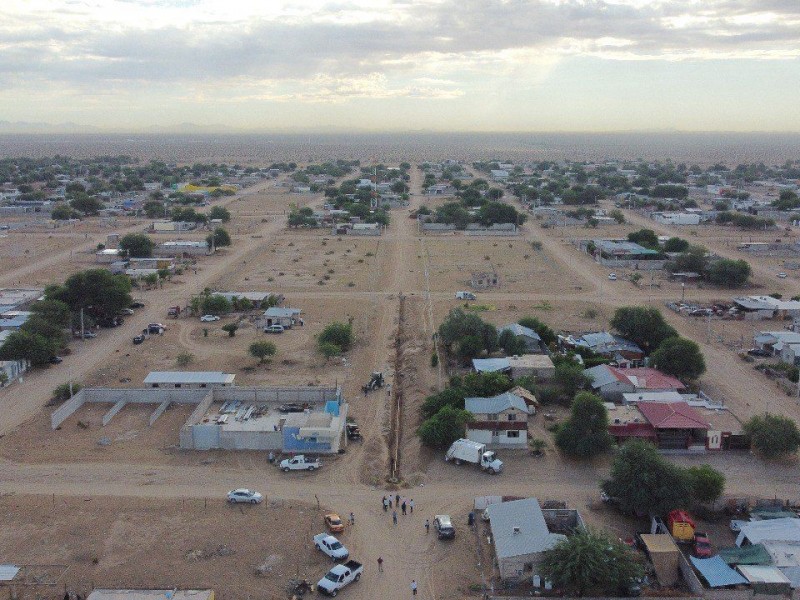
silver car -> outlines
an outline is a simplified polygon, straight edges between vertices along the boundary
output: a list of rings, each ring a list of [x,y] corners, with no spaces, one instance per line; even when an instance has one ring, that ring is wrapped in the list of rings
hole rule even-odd
[[[264,500],[263,495],[257,492],[243,488],[230,491],[227,495],[227,501],[232,504],[241,503],[259,504]]]

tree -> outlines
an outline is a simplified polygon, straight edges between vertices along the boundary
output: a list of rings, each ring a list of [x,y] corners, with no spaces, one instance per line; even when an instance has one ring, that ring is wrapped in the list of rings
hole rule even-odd
[[[217,248],[231,245],[232,243],[230,236],[226,230],[221,227],[217,227],[212,234],[209,234],[206,239],[207,244],[209,248]]]
[[[706,370],[704,358],[699,346],[694,341],[679,337],[672,337],[663,341],[652,355],[653,364],[658,370],[683,380],[694,380],[701,376]]]
[[[774,458],[795,453],[800,447],[800,431],[793,420],[785,416],[766,413],[764,416],[756,415],[743,425],[743,432],[750,437],[752,447],[766,458]]]
[[[143,205],[143,209],[147,218],[154,219],[160,217],[166,217],[166,212],[165,205],[159,201],[152,200],[147,202]]]
[[[667,270],[674,272],[692,272],[702,274],[706,272],[708,260],[707,251],[703,246],[690,245],[686,251],[681,253],[666,265]]]
[[[325,327],[318,337],[318,347],[322,344],[332,344],[338,347],[340,353],[348,351],[351,347],[354,341],[352,327],[349,323],[336,322],[332,322]]]
[[[498,335],[498,343],[506,355],[511,356],[524,354],[527,347],[525,342],[521,337],[516,335],[510,330],[505,329]]]
[[[670,337],[677,337],[677,331],[666,323],[660,311],[653,307],[628,306],[617,309],[611,321],[611,326],[624,337],[634,342],[648,354],[655,349],[666,339]]]
[[[621,210],[617,209],[612,209],[614,210],[609,211],[608,216],[612,218],[619,224],[624,224],[626,221],[624,214]]]
[[[438,393],[427,397],[423,402],[421,409],[421,413],[425,419],[429,418],[433,416],[446,406],[460,409],[464,409],[465,394],[462,388],[458,387],[450,387]]]
[[[589,529],[578,529],[565,539],[559,542],[552,548],[543,552],[539,568],[545,579],[551,581],[555,587],[566,590],[570,595],[582,596],[586,595],[607,596],[627,595],[628,587],[644,574],[643,568],[637,555],[617,539],[612,538],[606,534]]]
[[[59,204],[52,210],[51,215],[52,220],[61,220],[63,221],[77,218],[81,215],[67,204]]]
[[[743,287],[747,282],[751,273],[751,266],[744,260],[721,259],[712,263],[708,268],[708,278],[711,283],[730,288]]]
[[[39,366],[47,364],[58,348],[56,344],[51,340],[37,333],[31,333],[23,330],[19,330],[11,333],[0,348],[0,360],[27,360],[34,366]]]
[[[699,502],[713,505],[716,500],[721,496],[724,490],[725,482],[725,477],[723,474],[707,464],[697,466],[692,466],[687,469],[687,473],[689,477],[694,499]]]
[[[325,356],[326,361],[336,356],[339,356],[342,352],[340,347],[332,343],[328,342],[318,343],[318,348],[319,352]]]
[[[478,212],[479,219],[482,224],[488,226],[493,224],[512,223],[520,225],[526,221],[526,215],[520,213],[511,205],[499,202],[489,202],[480,208]]]
[[[43,316],[38,314],[32,314],[21,327],[20,330],[24,331],[31,334],[38,334],[51,342],[54,348],[58,349],[63,348],[66,344],[66,340],[64,332],[65,324],[51,322]]]
[[[514,385],[511,379],[507,375],[500,373],[468,373],[463,378],[455,379],[450,383],[456,383],[459,387],[463,388],[464,395],[470,397],[489,397],[497,395],[510,390]]]
[[[84,193],[76,196],[70,201],[70,206],[74,209],[83,213],[86,215],[96,215],[103,207],[103,203],[96,198],[89,196]]]
[[[231,323],[224,325],[221,329],[228,333],[229,337],[234,337],[236,332],[239,328],[237,324],[233,323]]]
[[[91,315],[98,319],[114,317],[121,309],[126,308],[131,304],[131,280],[125,275],[113,275],[105,269],[91,269],[71,275],[61,286],[50,286],[45,291],[46,300],[58,300],[68,305],[71,310],[76,312],[83,308]]]
[[[30,310],[35,314],[40,316],[52,324],[65,328],[69,326],[70,322],[70,313],[69,308],[65,303],[58,300],[46,299],[37,302],[32,305]]]
[[[207,216],[209,220],[220,220],[224,223],[229,222],[231,218],[231,214],[225,207],[219,206],[215,206],[210,209]]]
[[[203,298],[201,302],[201,309],[204,314],[219,315],[230,313],[232,307],[231,303],[225,296],[217,295],[210,295]]]
[[[585,375],[583,366],[570,360],[565,360],[556,364],[553,379],[553,383],[558,386],[562,391],[562,395],[568,398],[573,398],[579,390],[583,389],[591,383],[590,379]]]
[[[176,364],[181,367],[185,367],[193,362],[195,358],[193,354],[184,351],[179,353],[176,358]]]
[[[249,350],[250,354],[259,360],[259,364],[263,364],[267,358],[276,355],[277,349],[274,343],[267,341],[256,341],[250,345]]]
[[[522,318],[518,322],[518,324],[533,330],[537,333],[545,345],[549,345],[556,341],[557,337],[554,331],[547,325],[535,317],[530,316]]]
[[[67,382],[59,385],[52,391],[52,398],[57,401],[65,401],[82,389],[82,384],[75,382],[71,383]]]
[[[675,253],[686,252],[689,248],[690,244],[687,240],[677,237],[670,237],[665,243],[663,248],[665,252]]]
[[[450,406],[445,406],[433,416],[425,420],[418,429],[418,434],[424,444],[434,447],[441,448],[446,447],[464,436],[466,424],[473,419],[473,415],[468,411]]]
[[[684,470],[666,460],[650,442],[639,440],[632,440],[625,443],[616,455],[612,464],[610,479],[602,483],[602,489],[609,497],[613,498],[622,512],[635,514],[641,516],[652,513],[662,515],[676,508],[684,506],[692,499],[692,489],[688,475]]]
[[[658,235],[651,229],[642,229],[637,232],[630,232],[627,237],[630,242],[636,243],[644,247],[652,249],[659,249]]]
[[[456,355],[461,360],[464,365],[469,364],[471,360],[481,355],[484,350],[484,345],[480,336],[478,335],[469,335],[462,338],[457,345]]]
[[[152,256],[152,252],[156,244],[146,235],[137,233],[131,233],[126,235],[119,241],[119,247],[126,252],[128,256],[139,258]]]
[[[555,443],[564,453],[574,457],[583,459],[590,458],[609,449],[612,443],[612,439],[608,432],[608,420],[607,411],[601,399],[597,396],[588,392],[583,392],[576,395],[572,404],[570,418],[563,423],[556,434]]]
[[[9,377],[6,371],[4,371],[6,370],[0,371],[0,388],[4,387],[9,381]]]

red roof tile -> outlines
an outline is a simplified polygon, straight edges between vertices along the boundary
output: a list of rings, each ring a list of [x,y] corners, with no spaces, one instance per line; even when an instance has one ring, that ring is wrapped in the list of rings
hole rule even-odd
[[[650,424],[657,429],[708,429],[709,424],[703,420],[702,416],[685,402],[664,403],[660,402],[638,402],[637,407]]]
[[[679,380],[674,377],[665,374],[653,368],[628,368],[622,369],[614,367],[608,367],[610,372],[620,381],[632,383],[638,390],[678,390],[686,388]]]

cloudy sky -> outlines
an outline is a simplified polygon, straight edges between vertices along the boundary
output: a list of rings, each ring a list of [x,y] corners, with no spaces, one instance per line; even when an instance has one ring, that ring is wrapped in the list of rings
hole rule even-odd
[[[0,120],[79,124],[121,130],[191,123],[254,130],[361,130],[578,131],[659,130],[800,131],[800,0],[0,0]]]

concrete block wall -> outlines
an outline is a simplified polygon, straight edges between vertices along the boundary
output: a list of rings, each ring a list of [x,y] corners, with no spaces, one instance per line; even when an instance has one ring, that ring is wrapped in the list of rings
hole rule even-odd
[[[51,414],[51,428],[55,429],[59,426],[86,402],[86,390],[81,390]]]

